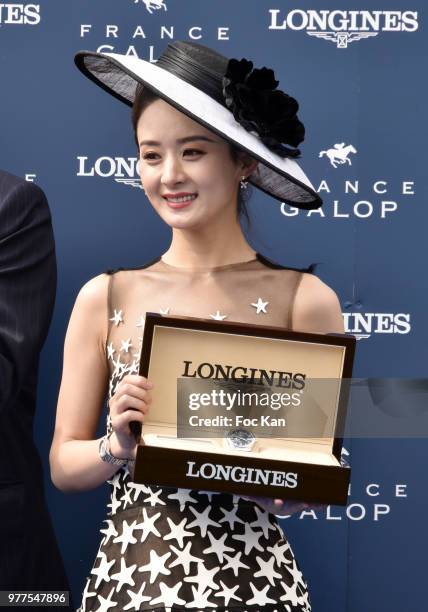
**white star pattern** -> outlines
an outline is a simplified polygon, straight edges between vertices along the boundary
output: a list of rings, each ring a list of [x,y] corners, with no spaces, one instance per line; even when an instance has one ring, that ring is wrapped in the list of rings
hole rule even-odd
[[[290,545],[286,542],[275,542],[274,546],[270,547],[270,546],[267,547],[267,551],[271,552],[275,558],[277,564],[280,566],[283,564],[288,564],[291,562],[286,558],[285,553],[290,550]]]
[[[277,603],[274,599],[269,598],[266,593],[270,587],[267,584],[264,589],[260,590],[256,589],[256,588],[252,582],[250,582],[250,587],[253,593],[253,597],[245,602],[249,605],[264,605],[270,603]]]
[[[184,508],[186,503],[192,503],[194,504],[198,502],[191,495],[191,490],[187,489],[179,488],[176,493],[168,495],[168,499],[176,499],[180,504],[180,511],[182,512]]]
[[[161,495],[162,491],[160,488],[157,492],[151,491],[151,494],[143,501],[147,504],[149,502],[152,507],[158,504],[162,505],[166,505],[164,501],[159,498],[160,494]]]
[[[142,494],[146,494],[150,493],[150,489],[145,485],[139,484],[132,482],[131,481],[128,485],[129,488],[134,490],[134,502],[137,501],[138,497]]]
[[[199,512],[192,507],[189,508],[194,515],[195,516],[195,520],[187,525],[189,529],[193,527],[199,527],[202,537],[206,536],[208,526],[210,525],[215,526],[219,526],[219,524],[208,517],[211,508],[209,505],[203,512]]]
[[[167,609],[174,605],[174,604],[181,605],[186,603],[186,601],[178,597],[178,592],[182,585],[182,582],[178,582],[174,587],[168,587],[164,582],[160,582],[159,586],[161,593],[161,595],[150,602],[152,606],[157,603],[163,603]]]
[[[218,590],[219,586],[214,582],[214,577],[220,569],[218,566],[216,566],[208,570],[205,564],[201,559],[198,563],[197,571],[196,575],[192,576],[187,576],[183,579],[187,582],[195,582],[198,586],[198,590],[203,591],[208,588],[214,590]]]
[[[281,581],[281,584],[284,589],[285,594],[280,597],[280,601],[289,602],[294,606],[299,606],[301,598],[298,596],[296,591],[299,583],[293,583],[293,585],[289,587],[285,583]]]
[[[222,512],[223,512],[224,516],[223,518],[219,520],[219,523],[228,522],[232,531],[234,528],[235,522],[244,524],[244,522],[236,516],[237,511],[238,509],[236,505],[234,505],[232,509],[233,510],[228,511],[223,508],[221,508]]]
[[[113,359],[113,356],[115,352],[115,350],[111,341],[107,347],[108,355],[108,359]]]
[[[126,488],[123,496],[118,499],[121,499],[119,500],[124,502],[123,507],[126,508],[128,504],[131,505],[132,505],[131,493],[132,491],[128,488]]]
[[[266,307],[269,303],[268,301],[264,302],[263,302],[262,298],[259,297],[257,302],[255,303],[251,303],[251,307],[252,306],[256,308],[256,314],[265,313],[267,313],[266,308]]]
[[[233,551],[234,549],[230,547],[225,545],[224,543],[228,535],[226,532],[221,538],[215,537],[212,533],[208,532],[207,534],[211,544],[211,546],[203,550],[203,553],[206,554],[214,553],[217,557],[218,561],[222,563],[224,559],[224,553],[227,551]]]
[[[221,321],[227,318],[227,315],[221,315],[219,310],[217,310],[215,314],[210,314],[210,317],[215,320]]]
[[[121,361],[120,355],[119,354],[116,360],[112,359],[112,362],[114,366],[113,376],[117,376],[120,377],[122,373],[122,371],[125,366],[126,369],[126,365],[125,363]]]
[[[152,597],[142,595],[146,585],[146,582],[143,582],[137,594],[127,589],[127,593],[131,599],[126,606],[124,606],[123,610],[131,610],[132,607],[136,611],[140,610],[141,604],[145,601],[149,601]]]
[[[121,476],[120,472],[116,472],[109,480],[107,480],[108,484],[112,485],[113,491],[117,492],[115,491],[121,488]],[[111,432],[112,431],[110,423],[107,429],[107,433]],[[110,420],[110,415],[109,418]]]
[[[292,568],[291,570],[288,566],[287,569],[288,571],[291,575],[293,579],[293,582],[297,583],[304,580],[301,572],[297,566],[295,559],[293,558]]]
[[[139,361],[136,359],[134,359],[134,360],[130,366],[129,367],[128,374],[138,374],[139,368]]]
[[[88,578],[86,584],[83,594],[82,598],[81,607],[80,609],[85,610],[87,598],[88,599],[98,594],[95,592],[89,592],[88,588],[90,583],[90,578]]]
[[[149,563],[143,566],[139,567],[138,572],[150,572],[150,583],[153,584],[159,574],[167,575],[171,574],[171,571],[165,567],[166,560],[170,557],[172,553],[168,552],[161,556],[157,554],[155,550],[150,550],[150,559]]]
[[[271,520],[270,522],[269,514],[262,510],[255,504],[254,509],[257,515],[257,519],[249,525],[252,526],[258,527],[262,529],[264,537],[268,539],[269,535],[269,530],[275,531],[276,527],[272,525]]]
[[[183,547],[183,540],[185,537],[189,537],[193,535],[193,532],[185,530],[184,526],[186,523],[186,517],[180,523],[176,525],[168,516],[167,521],[170,528],[170,533],[164,536],[165,541],[172,539],[176,539],[180,547]]]
[[[270,557],[268,561],[264,561],[262,557],[258,556],[255,558],[259,565],[260,569],[258,572],[254,573],[254,577],[265,577],[273,587],[275,583],[274,578],[281,578],[281,574],[280,574],[274,570],[275,557]]]
[[[130,348],[132,345],[131,338],[128,338],[126,341],[122,340],[121,341],[121,346],[120,351],[123,352],[128,353]]]
[[[116,606],[117,602],[111,600],[114,591],[114,587],[113,587],[110,592],[107,599],[100,595],[96,595],[100,603],[99,607],[97,608],[95,612],[106,612],[111,608]]]
[[[225,559],[227,560],[227,564],[223,568],[224,570],[228,569],[232,569],[235,577],[237,577],[239,572],[239,568],[250,569],[249,566],[240,561],[241,555],[242,557],[242,552],[238,551],[234,557],[230,557],[227,555],[225,555]]]
[[[112,559],[111,561],[107,561],[107,557],[104,552],[100,552],[98,556],[101,559],[99,567],[91,569],[91,573],[98,577],[97,578],[95,584],[95,589],[97,589],[102,581],[109,582],[110,580],[109,569],[114,565],[116,560]]]
[[[209,588],[204,594],[203,589],[197,589],[192,586],[192,591],[194,599],[193,601],[186,604],[186,607],[190,607],[194,608],[195,606],[203,611],[209,607],[217,607],[216,605],[208,600],[208,598],[213,591]]]
[[[107,544],[112,536],[113,537],[114,537],[118,535],[118,533],[114,526],[114,522],[108,519],[107,519],[103,522],[107,522],[107,526],[108,525],[106,529],[102,529],[101,528],[100,533],[104,534],[103,544]]]
[[[147,514],[146,508],[143,508],[143,522],[136,525],[135,529],[140,529],[143,531],[140,542],[144,542],[148,535],[151,533],[157,536],[161,537],[161,533],[158,530],[154,525],[155,521],[161,516],[161,513],[159,512],[151,517],[149,518]]]
[[[220,579],[221,588],[222,586],[222,591],[219,592],[214,594],[215,597],[223,597],[225,601],[225,606],[229,606],[230,599],[235,599],[239,601],[243,600],[235,595],[235,591],[239,588],[239,584],[232,588],[227,587]]]
[[[116,514],[116,511],[120,508],[121,504],[119,500],[118,501],[114,493],[115,492],[113,492],[110,503],[107,504],[107,506],[111,508],[111,514]]]
[[[122,315],[122,310],[116,311],[118,310],[114,309],[114,313],[113,317],[108,320],[112,321],[117,327],[120,323],[124,323],[123,314]]]
[[[115,543],[122,543],[121,550],[121,554],[123,555],[127,548],[129,544],[133,544],[137,542],[137,540],[132,534],[138,521],[134,520],[131,524],[128,524],[126,520],[123,520],[122,533],[121,535],[116,537],[113,541]]]
[[[136,325],[136,327],[144,327],[145,323],[145,318],[142,314],[139,320]]]
[[[176,554],[176,559],[168,566],[171,568],[181,565],[186,575],[188,575],[190,571],[190,563],[194,562],[198,563],[202,560],[198,557],[193,556],[190,552],[191,542],[188,542],[185,548],[182,550],[177,549],[175,546],[171,545],[170,547],[172,551]]]
[[[168,307],[164,309],[160,308],[159,310],[161,315],[168,315],[169,313],[170,307]]]
[[[124,559],[122,556],[121,561],[121,567],[119,572],[111,576],[111,579],[115,580],[119,583],[116,588],[117,592],[119,592],[124,584],[131,585],[129,586],[134,586],[136,582],[132,579],[132,575],[137,567],[137,563],[128,567],[127,567]]]
[[[247,555],[250,553],[253,548],[260,551],[263,551],[263,547],[259,544],[259,540],[263,533],[258,533],[253,530],[247,522],[245,525],[245,533],[241,535],[233,534],[232,538],[243,541],[245,544],[245,549],[244,554]]]

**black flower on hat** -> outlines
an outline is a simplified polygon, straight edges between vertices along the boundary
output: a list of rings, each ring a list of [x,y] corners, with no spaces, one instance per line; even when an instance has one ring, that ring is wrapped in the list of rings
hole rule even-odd
[[[304,126],[297,117],[298,103],[295,99],[284,92],[276,89],[279,83],[275,78],[273,70],[265,67],[258,69],[253,69],[253,63],[245,58],[240,60],[230,58],[223,80],[223,94],[226,106],[232,113],[236,121],[240,123],[247,131],[257,133],[263,143],[271,150],[282,157],[296,157],[300,156],[300,150],[296,148],[292,149],[285,147],[282,143],[296,147],[304,140],[305,131]]]

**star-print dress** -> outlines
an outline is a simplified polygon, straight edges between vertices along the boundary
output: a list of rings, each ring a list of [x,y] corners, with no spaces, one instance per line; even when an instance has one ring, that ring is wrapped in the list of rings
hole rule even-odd
[[[108,514],[101,529],[102,538],[94,565],[87,580],[79,612],[199,610],[240,612],[249,611],[307,612],[311,610],[307,586],[288,542],[274,516],[255,503],[237,495],[134,484],[126,465],[110,479],[111,497]],[[109,365],[109,399],[125,375],[138,372],[145,312],[154,312],[278,326],[292,329],[292,306],[298,285],[303,275],[302,271],[277,265],[257,253],[253,260],[215,267],[194,269],[171,266],[159,258],[140,268],[109,271],[108,330],[105,355]],[[112,428],[107,415],[107,431]]]

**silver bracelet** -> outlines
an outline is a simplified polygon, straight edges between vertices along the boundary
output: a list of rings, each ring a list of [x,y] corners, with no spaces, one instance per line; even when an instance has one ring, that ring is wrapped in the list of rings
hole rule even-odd
[[[123,466],[134,461],[132,459],[122,458],[118,458],[112,455],[110,447],[110,435],[113,433],[111,432],[101,438],[99,446],[99,455],[102,461],[118,466]]]

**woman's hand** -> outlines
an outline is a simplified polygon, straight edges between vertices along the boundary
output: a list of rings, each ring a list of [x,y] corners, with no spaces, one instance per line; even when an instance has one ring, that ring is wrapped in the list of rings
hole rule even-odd
[[[118,458],[134,458],[137,443],[130,429],[129,425],[131,421],[137,421],[143,424],[145,418],[148,412],[152,399],[150,391],[154,386],[147,378],[137,375],[126,375],[118,386],[115,393],[111,398],[109,402],[110,415],[113,432],[110,438],[110,447],[112,455]]]
[[[291,516],[292,514],[301,512],[305,510],[318,510],[323,508],[324,506],[320,504],[313,504],[297,500],[290,500],[274,499],[262,497],[246,496],[241,496],[248,500],[253,501],[263,507],[266,511],[278,516]]]

